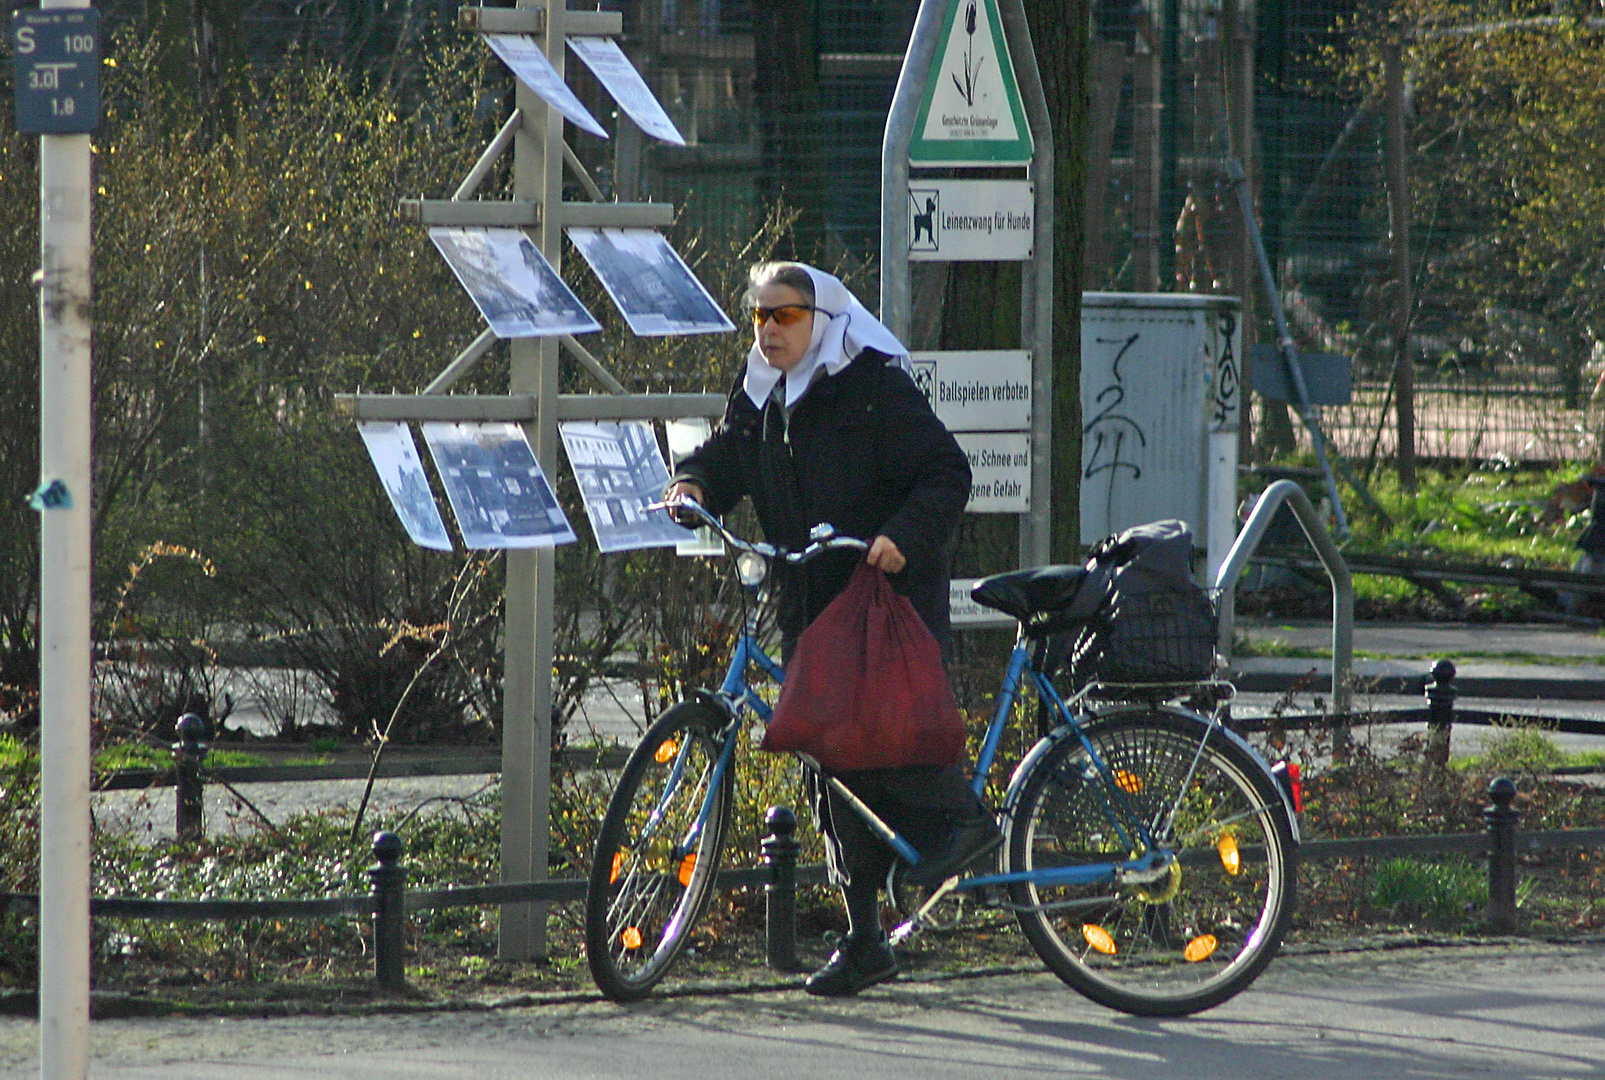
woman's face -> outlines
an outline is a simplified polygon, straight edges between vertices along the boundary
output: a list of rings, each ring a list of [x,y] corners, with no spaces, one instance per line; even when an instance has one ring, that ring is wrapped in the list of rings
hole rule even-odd
[[[758,288],[754,296],[757,307],[771,310],[791,305],[801,308],[802,317],[788,325],[781,325],[779,319],[771,317],[755,329],[756,344],[768,365],[782,372],[789,372],[800,362],[810,345],[813,326],[813,313],[807,310],[809,303],[804,295],[791,286],[771,282]]]

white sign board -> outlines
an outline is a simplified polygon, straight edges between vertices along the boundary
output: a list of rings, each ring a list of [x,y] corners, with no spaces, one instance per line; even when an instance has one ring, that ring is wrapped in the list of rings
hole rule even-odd
[[[1027,180],[909,180],[910,245],[908,258],[913,261],[1021,261],[1033,258],[1035,202],[1034,182]]]
[[[574,37],[568,39],[568,44],[586,64],[629,117],[647,134],[674,145],[686,146],[684,138],[617,43],[610,38]]]
[[[512,71],[518,79],[575,125],[602,138],[607,138],[607,133],[569,88],[537,42],[528,35],[504,34],[486,34],[485,39],[492,50]]]
[[[693,540],[694,533],[674,523],[666,510],[647,511],[645,507],[659,499],[670,477],[649,420],[632,420],[615,422],[566,422],[559,425],[561,437],[600,551],[609,552],[675,545]]]
[[[1029,351],[1007,350],[955,352],[917,352],[912,355],[912,377],[939,418],[950,431],[1030,431],[1032,406],[1032,359]]]
[[[954,436],[968,457],[972,475],[971,495],[965,510],[972,513],[1026,513],[1030,508],[1031,453],[1029,432],[963,432]]]
[[[979,579],[951,579],[950,584],[949,611],[951,623],[956,626],[978,627],[987,626],[1007,627],[1014,624],[1016,620],[1000,611],[985,607],[971,598],[971,590]]]
[[[464,423],[426,422],[421,427],[467,547],[474,549],[539,548],[576,541],[575,535],[534,454],[522,426],[509,423]]]
[[[910,143],[910,161],[917,164],[1024,164],[1032,161],[1033,144],[996,0],[952,0],[928,79]]]

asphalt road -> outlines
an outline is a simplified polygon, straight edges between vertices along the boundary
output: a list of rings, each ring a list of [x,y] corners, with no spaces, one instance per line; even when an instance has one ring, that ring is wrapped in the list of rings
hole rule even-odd
[[[1099,1077],[1120,1080],[1244,1078],[1402,1080],[1605,1076],[1605,946],[1519,944],[1285,956],[1246,994],[1199,1017],[1150,1021],[1111,1012],[1081,999],[1046,974],[887,984],[846,1003],[817,1002],[795,991],[652,1000],[627,1009],[599,1002],[464,1012],[261,1020],[139,1019],[98,1022],[94,1027],[92,1077],[122,1080],[218,1080],[330,1078],[357,1080],[547,1080],[720,1080],[755,1077],[777,1080]],[[37,1077],[34,1023],[0,1019],[0,1080]]]

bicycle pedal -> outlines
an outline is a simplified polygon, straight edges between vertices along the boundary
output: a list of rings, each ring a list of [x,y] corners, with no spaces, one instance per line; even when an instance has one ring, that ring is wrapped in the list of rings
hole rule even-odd
[[[893,946],[899,946],[915,935],[921,927],[920,921],[917,916],[894,928],[888,935],[889,944]]]

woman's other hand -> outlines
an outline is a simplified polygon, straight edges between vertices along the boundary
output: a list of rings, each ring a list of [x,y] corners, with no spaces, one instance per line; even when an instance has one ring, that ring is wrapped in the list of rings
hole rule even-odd
[[[873,538],[865,558],[870,566],[879,569],[888,574],[896,574],[903,570],[907,562],[906,558],[891,539],[883,534]]]

